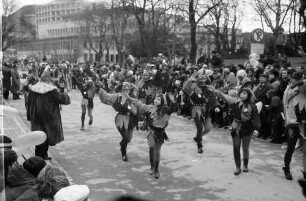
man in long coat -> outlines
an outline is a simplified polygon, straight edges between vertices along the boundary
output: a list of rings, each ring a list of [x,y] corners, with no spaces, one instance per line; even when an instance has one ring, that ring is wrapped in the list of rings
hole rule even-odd
[[[13,100],[20,99],[19,96],[20,84],[20,80],[19,73],[17,68],[17,64],[14,64],[13,67],[11,74],[12,76],[12,85],[11,90],[13,94]]]
[[[11,88],[11,69],[10,69],[8,64],[7,63],[3,63],[2,69],[3,77],[3,97],[4,99],[8,99],[9,95],[9,92]]]
[[[35,155],[44,158],[46,161],[51,159],[48,155],[49,146],[53,146],[64,140],[62,124],[61,119],[60,108],[60,104],[66,105],[70,104],[70,99],[67,93],[60,93],[56,87],[52,84],[52,80],[49,72],[44,72],[41,77],[41,81],[32,86],[28,87],[30,88],[28,103],[28,110],[27,110],[31,123],[31,131],[43,131],[47,134],[47,138],[45,142],[35,147]]]

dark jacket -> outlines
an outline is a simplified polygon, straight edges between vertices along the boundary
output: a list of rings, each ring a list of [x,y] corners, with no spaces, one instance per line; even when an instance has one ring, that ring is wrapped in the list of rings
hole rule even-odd
[[[244,102],[242,105],[242,103],[238,101],[231,105],[230,104],[231,113],[233,117],[234,121],[238,122],[241,124],[241,128],[240,130],[241,134],[248,135],[252,134],[253,131],[256,130],[258,131],[260,129],[261,125],[261,124],[257,108],[255,104],[251,103],[245,104]]]
[[[53,146],[60,142],[64,140],[60,111],[59,105],[62,104],[66,105],[70,104],[70,100],[69,96],[65,93],[60,93],[54,86],[47,83],[41,82],[36,83],[38,84],[33,85],[30,89],[28,104],[28,111],[31,123],[31,127],[32,131],[44,131],[47,135],[47,139],[50,146]]]
[[[254,92],[254,94],[256,98],[256,102],[260,102],[261,101],[264,105],[268,105],[269,103],[268,99],[267,99],[266,95],[269,90],[273,88],[272,85],[267,82],[263,85],[258,87]]]
[[[13,69],[11,74],[12,76],[12,85],[11,89],[12,93],[17,93],[20,89],[20,79],[19,74],[17,70],[18,69]]]
[[[2,70],[3,78],[2,82],[3,80],[3,89],[6,90],[10,90],[11,88],[11,69],[4,65],[3,64]]]
[[[38,196],[38,191],[33,187],[27,190],[14,201],[42,201],[43,199]]]
[[[22,194],[33,186],[34,186],[36,180],[35,176],[30,173],[23,168],[22,166],[17,163],[15,163],[10,169],[7,176],[7,184],[5,189],[5,193],[6,201],[14,201]]]

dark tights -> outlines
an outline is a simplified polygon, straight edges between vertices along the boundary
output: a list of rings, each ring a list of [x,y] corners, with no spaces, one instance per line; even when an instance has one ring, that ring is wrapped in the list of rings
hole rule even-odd
[[[246,167],[248,166],[249,152],[249,147],[251,139],[251,135],[242,135],[244,136],[238,135],[236,135],[232,137],[233,143],[233,148],[235,163],[237,168],[240,168],[241,166],[241,157],[240,153],[241,141],[242,143],[243,154],[244,166]]]

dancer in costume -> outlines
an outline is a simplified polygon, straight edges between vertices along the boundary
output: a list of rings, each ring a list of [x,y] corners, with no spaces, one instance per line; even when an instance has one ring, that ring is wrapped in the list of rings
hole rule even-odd
[[[191,114],[194,119],[197,130],[196,136],[193,140],[197,143],[198,153],[203,153],[202,137],[207,134],[211,130],[212,126],[211,117],[211,113],[213,109],[217,112],[221,112],[217,106],[220,105],[218,101],[215,96],[214,92],[208,89],[207,85],[211,83],[210,78],[204,74],[200,74],[196,73],[191,76],[183,85],[183,90],[190,98],[192,106]],[[204,127],[204,132],[203,130]]]
[[[147,137],[149,146],[149,152],[150,162],[151,166],[149,174],[152,175],[154,174],[155,178],[159,178],[160,174],[159,173],[159,167],[161,148],[164,141],[168,138],[166,134],[165,129],[168,124],[170,116],[175,110],[176,106],[175,101],[173,95],[168,95],[169,99],[167,102],[166,96],[162,94],[157,94],[154,99],[154,103],[150,105],[147,105],[136,99],[127,96],[129,101],[131,101],[137,108],[139,114],[145,114],[146,120],[148,123],[149,133]]]
[[[249,160],[249,146],[251,141],[252,135],[257,135],[260,128],[261,124],[257,107],[254,103],[255,101],[255,96],[252,91],[248,88],[242,88],[238,93],[238,98],[234,98],[222,93],[221,91],[216,91],[217,95],[229,104],[230,106],[231,113],[233,117],[233,121],[231,127],[231,134],[233,143],[234,161],[235,159],[236,169],[234,173],[235,175],[239,175],[241,172],[241,157],[240,152],[241,144],[242,142],[243,156],[243,172],[249,172],[248,166]]]
[[[97,87],[95,86],[93,81],[91,77],[86,77],[83,82],[81,82],[76,79],[75,78],[78,87],[83,97],[81,104],[82,111],[81,120],[81,130],[84,130],[84,124],[86,113],[86,108],[88,111],[88,115],[90,119],[89,121],[89,125],[92,125],[93,121],[93,113],[92,115],[93,107],[94,107],[93,100],[95,93],[95,92],[97,89]]]
[[[137,87],[131,83],[125,82],[122,85],[122,91],[118,93],[112,94],[107,93],[102,87],[99,91],[99,96],[102,103],[112,106],[118,113],[115,118],[115,123],[118,130],[122,137],[120,144],[121,148],[122,160],[127,161],[128,160],[127,155],[127,144],[131,141],[135,124],[135,119],[137,112],[137,110],[135,106],[131,104],[131,101],[127,98],[127,94],[132,97],[137,97]],[[99,81],[100,85],[101,87],[101,83]]]

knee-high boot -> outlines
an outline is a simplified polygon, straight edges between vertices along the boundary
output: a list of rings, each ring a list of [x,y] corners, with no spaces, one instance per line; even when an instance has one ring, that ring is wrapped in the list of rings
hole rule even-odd
[[[154,173],[154,148],[149,148],[149,152],[150,162],[151,167],[149,173],[149,175],[153,175]]]
[[[122,139],[120,143],[121,148],[120,149],[122,155],[122,159],[123,161],[127,161],[128,160],[127,157],[126,153],[127,143]]]
[[[243,172],[248,172],[249,171],[248,168],[248,163],[249,159],[248,158],[244,158],[243,161],[244,165],[243,166]]]
[[[82,113],[81,120],[81,130],[85,129],[84,128],[85,114],[86,113]]]
[[[159,172],[159,161],[155,161],[154,171],[154,175],[156,179],[158,179],[160,175]]]

